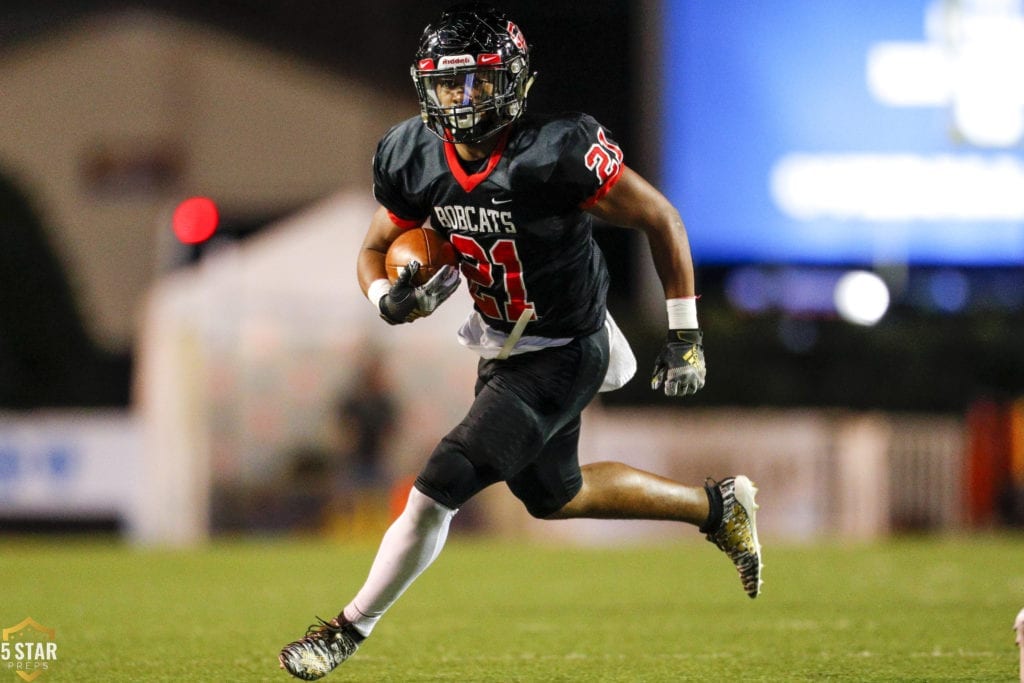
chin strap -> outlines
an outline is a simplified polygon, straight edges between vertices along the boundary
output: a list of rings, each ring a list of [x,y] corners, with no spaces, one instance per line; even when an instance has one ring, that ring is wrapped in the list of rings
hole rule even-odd
[[[524,87],[523,92],[522,99],[525,100],[528,95],[529,91],[533,85],[536,79],[537,73],[535,70],[529,77]]]

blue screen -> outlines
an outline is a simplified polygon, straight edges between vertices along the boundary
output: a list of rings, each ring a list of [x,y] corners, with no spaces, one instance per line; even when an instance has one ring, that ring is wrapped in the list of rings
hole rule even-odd
[[[662,188],[684,216],[695,258],[702,263],[913,264],[1024,265],[1024,41],[1024,10],[1021,2],[856,0],[764,2],[732,0],[665,0],[662,79]]]

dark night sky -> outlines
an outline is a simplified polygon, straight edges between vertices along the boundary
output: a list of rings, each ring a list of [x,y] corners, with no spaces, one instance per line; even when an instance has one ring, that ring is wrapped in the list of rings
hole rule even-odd
[[[314,63],[368,81],[385,90],[412,89],[407,73],[422,28],[451,2],[395,0],[345,2],[337,0],[29,0],[6,0],[0,20],[0,48],[31,39],[87,14],[136,9],[158,11],[217,27],[287,52]],[[622,0],[590,0],[581,12],[579,3],[526,0],[515,0],[495,5],[506,10],[522,28],[533,49],[533,68],[539,72],[537,84],[531,94],[531,107],[538,111],[580,110],[596,116],[628,150],[634,134],[630,114],[632,104],[630,30],[638,4]]]

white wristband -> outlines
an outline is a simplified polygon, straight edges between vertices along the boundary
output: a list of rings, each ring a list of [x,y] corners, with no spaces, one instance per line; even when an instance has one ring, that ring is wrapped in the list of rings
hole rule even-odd
[[[388,279],[384,278],[380,278],[371,283],[367,290],[367,298],[375,307],[379,307],[380,299],[388,293],[392,286]]]
[[[697,297],[672,298],[666,300],[666,307],[668,318],[668,327],[671,329],[698,329],[697,310],[696,301]]]

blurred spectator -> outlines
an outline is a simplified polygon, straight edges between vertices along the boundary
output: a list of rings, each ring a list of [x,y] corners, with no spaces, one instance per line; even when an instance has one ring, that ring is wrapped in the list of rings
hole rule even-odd
[[[368,487],[379,487],[386,484],[386,473],[382,463],[386,455],[388,437],[396,423],[398,415],[397,401],[387,375],[384,362],[378,354],[367,353],[360,359],[358,368],[348,389],[338,398],[336,413],[342,426],[344,457],[340,478],[357,486]]]

